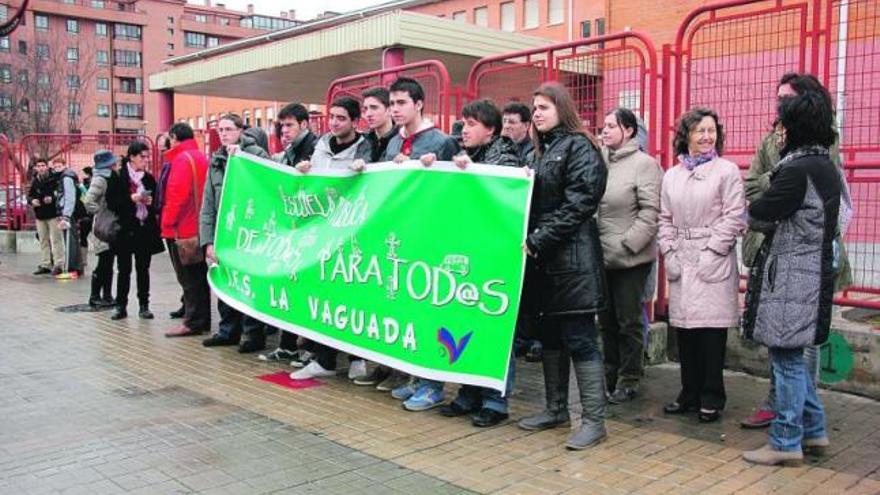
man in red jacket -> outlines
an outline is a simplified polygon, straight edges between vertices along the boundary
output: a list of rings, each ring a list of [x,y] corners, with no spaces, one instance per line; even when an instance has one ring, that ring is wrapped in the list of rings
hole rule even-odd
[[[192,128],[187,123],[176,123],[169,130],[171,149],[165,153],[165,159],[171,164],[161,211],[161,236],[167,240],[172,263],[183,292],[185,313],[182,325],[167,332],[165,337],[175,337],[197,335],[209,332],[211,316],[210,289],[207,280],[207,265],[202,255],[196,263],[181,257],[182,249],[195,238],[196,249],[200,250],[198,239],[200,209],[208,167],[208,160],[195,141]]]

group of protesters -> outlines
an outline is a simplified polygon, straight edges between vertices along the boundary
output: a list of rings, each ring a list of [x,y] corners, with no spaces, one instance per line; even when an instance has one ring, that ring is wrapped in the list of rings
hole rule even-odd
[[[565,444],[568,449],[585,449],[606,439],[606,405],[638,400],[644,372],[646,301],[652,299],[657,253],[663,253],[669,290],[669,322],[676,336],[681,366],[681,391],[663,410],[667,414],[694,414],[700,423],[718,421],[726,403],[723,373],[728,329],[742,325],[746,335],[769,348],[772,380],[767,400],[742,426],[770,428],[768,446],[743,454],[748,461],[765,464],[798,465],[806,452],[821,454],[828,445],[822,406],[816,394],[817,346],[827,339],[835,283],[845,284],[848,271],[842,240],[852,209],[837,152],[832,101],[826,89],[810,74],[786,74],[778,84],[777,118],[762,141],[745,181],[736,164],[723,158],[725,136],[720,115],[708,108],[693,108],[679,118],[673,144],[678,163],[664,173],[647,151],[644,126],[630,109],[618,108],[606,114],[599,137],[585,128],[572,97],[561,84],[547,83],[534,90],[532,106],[512,101],[502,108],[483,98],[463,107],[458,135],[447,135],[423,117],[425,94],[418,82],[401,76],[390,87],[365,90],[361,100],[339,97],[327,106],[329,133],[318,137],[310,128],[307,108],[294,102],[278,113],[277,132],[285,149],[270,156],[266,132],[246,126],[237,114],[222,115],[217,125],[221,146],[209,159],[201,152],[187,123],[175,123],[160,142],[164,166],[157,180],[146,170],[152,152],[144,142],[133,142],[120,162],[108,150],[95,153],[91,183],[82,200],[88,214],[94,215],[93,248],[98,255],[89,304],[115,306],[111,319],[126,319],[132,260],[136,271],[140,318],[150,318],[150,257],[167,249],[182,291],[181,325],[165,334],[170,338],[209,334],[212,316],[207,271],[220,261],[212,244],[228,157],[242,151],[292,167],[304,174],[325,169],[368,170],[372,163],[418,160],[427,168],[437,161],[450,161],[466,172],[472,163],[520,168],[534,180],[527,236],[521,245],[527,260],[517,332],[518,346],[542,364],[547,406],[540,412],[517,421],[524,430],[542,430],[570,424],[569,380],[573,368],[582,419]],[[348,379],[389,393],[411,412],[437,408],[444,417],[469,416],[474,426],[489,427],[506,420],[516,372],[512,351],[505,392],[463,384],[448,403],[444,384],[349,356]],[[294,380],[333,376],[337,371],[338,350],[282,330],[277,348],[259,355],[260,360],[292,363]],[[240,353],[261,352],[275,328],[218,300],[219,330],[202,341],[205,347],[237,345]],[[54,239],[73,218],[67,186],[41,186],[48,164],[39,161],[31,196],[43,238]],[[750,268],[745,314],[740,313],[737,241],[745,233],[744,263]],[[118,268],[116,296],[111,295],[114,257]],[[61,217],[54,228],[45,218],[52,212]],[[45,253],[39,270],[52,270]],[[369,130],[358,131],[362,118]]]

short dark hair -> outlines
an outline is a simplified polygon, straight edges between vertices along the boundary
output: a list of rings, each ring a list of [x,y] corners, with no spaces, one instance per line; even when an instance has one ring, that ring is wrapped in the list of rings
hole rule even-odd
[[[369,97],[375,98],[380,102],[386,107],[390,106],[390,97],[389,90],[383,87],[375,87],[366,90],[362,92],[362,97],[364,100]]]
[[[173,136],[178,142],[182,142],[190,139],[194,139],[194,133],[192,127],[188,123],[182,122],[178,122],[171,126],[168,132],[169,136]]]
[[[389,89],[389,93],[394,92],[404,92],[408,93],[413,102],[424,102],[425,96],[423,87],[414,79],[407,77],[398,77],[392,84]]]
[[[531,111],[528,106],[521,102],[509,102],[503,109],[502,114],[515,114],[519,115],[521,122],[528,123],[531,119]]]
[[[715,122],[717,135],[716,139],[715,148],[719,156],[723,154],[724,146],[724,130],[717,114],[714,110],[704,107],[695,107],[681,116],[679,120],[673,142],[673,145],[676,155],[689,154],[689,133],[695,127],[706,117],[711,117]]]
[[[128,147],[126,153],[126,158],[138,155],[145,151],[149,151],[149,145],[143,141],[139,140],[134,140]]]
[[[610,115],[614,115],[619,127],[626,128],[634,130],[631,139],[637,136],[639,128],[638,119],[632,111],[624,107],[620,107],[608,113]]]
[[[278,120],[293,118],[299,123],[309,120],[309,113],[305,106],[299,103],[290,103],[282,108],[278,114]]]
[[[352,121],[356,121],[360,119],[361,109],[360,103],[352,97],[344,96],[334,99],[330,105],[330,108],[337,107],[345,110]]]
[[[827,92],[813,91],[807,91],[802,94],[784,97],[780,99],[777,111],[779,121],[785,130],[785,144],[783,150],[784,154],[799,147],[815,145],[826,147],[831,147],[836,140],[837,134],[833,125],[833,111],[830,97]]]
[[[467,104],[462,110],[462,117],[475,119],[487,128],[492,128],[495,136],[499,135],[502,128],[502,116],[498,109],[492,101],[488,99],[480,99]]]
[[[221,116],[218,120],[218,122],[221,120],[229,120],[233,122],[237,129],[244,129],[244,123],[242,119],[239,115],[233,113],[229,113]]]
[[[46,157],[42,156],[38,156],[33,159],[33,164],[35,165],[40,163],[44,163],[48,166],[49,165],[49,161]]]

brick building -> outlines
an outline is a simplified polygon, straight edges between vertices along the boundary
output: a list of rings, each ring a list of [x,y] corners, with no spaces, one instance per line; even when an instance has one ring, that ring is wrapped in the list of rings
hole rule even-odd
[[[29,5],[21,26],[7,37],[0,38],[0,115],[6,121],[32,121],[28,130],[3,129],[16,135],[49,130],[56,133],[79,132],[86,134],[115,133],[145,133],[152,137],[158,132],[157,95],[150,92],[147,81],[149,74],[163,70],[165,60],[269,31],[296,25],[292,11],[273,17],[255,14],[251,8],[244,12],[227,9],[221,2],[213,6],[209,0],[202,5],[187,4],[184,0],[32,0]],[[195,107],[207,109],[272,108],[275,103],[258,101],[236,102],[178,94],[176,98],[181,108]],[[16,9],[0,3],[0,20]],[[193,126],[204,127],[204,122],[194,121]]]

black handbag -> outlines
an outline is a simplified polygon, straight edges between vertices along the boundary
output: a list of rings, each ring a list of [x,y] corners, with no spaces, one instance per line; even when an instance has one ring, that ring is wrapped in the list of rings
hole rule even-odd
[[[112,243],[116,241],[120,228],[118,217],[114,212],[107,208],[103,208],[96,213],[93,221],[92,232],[98,240],[108,243]]]

